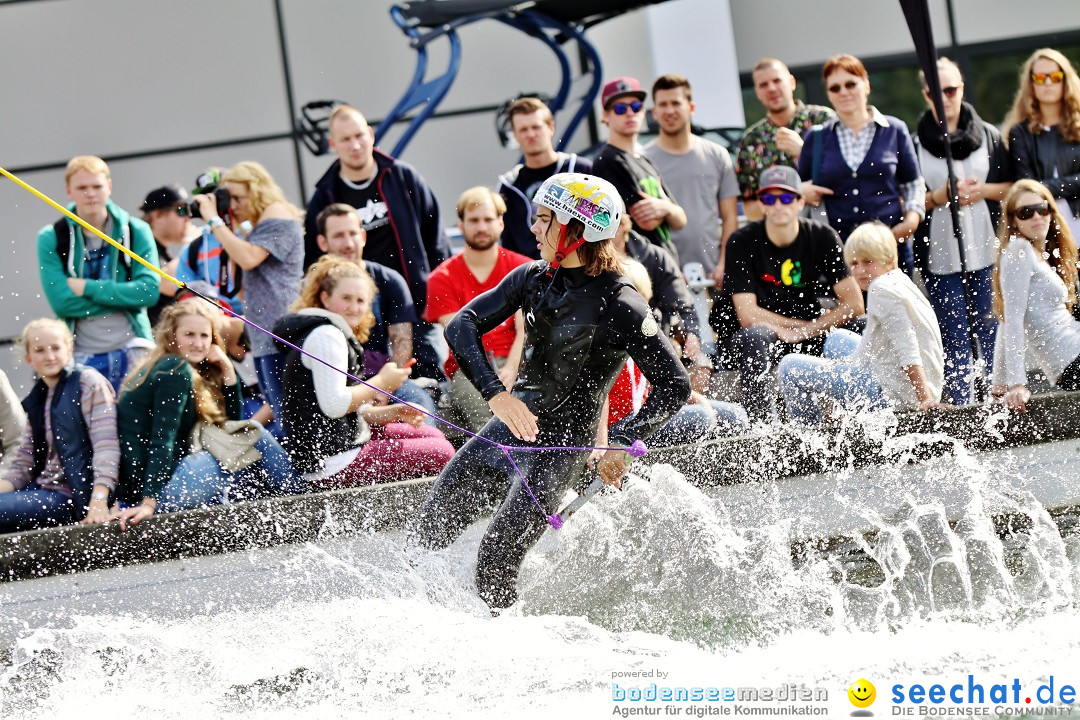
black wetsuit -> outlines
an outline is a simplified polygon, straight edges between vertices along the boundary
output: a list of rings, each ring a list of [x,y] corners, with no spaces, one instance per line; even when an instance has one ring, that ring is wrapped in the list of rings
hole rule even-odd
[[[538,446],[593,446],[603,402],[629,353],[654,387],[643,407],[610,441],[627,446],[659,429],[689,399],[690,380],[670,343],[659,329],[644,299],[621,277],[612,272],[589,278],[581,268],[559,269],[553,282],[546,276],[547,262],[540,261],[515,268],[496,288],[475,298],[452,319],[445,333],[460,368],[488,401],[504,389],[482,346],[481,337],[521,309],[525,313],[526,341],[514,393],[538,418]],[[575,486],[583,471],[588,453],[563,451],[510,452],[545,511],[537,509],[501,449],[476,437],[468,442],[443,470],[416,517],[411,530],[420,544],[430,548],[446,547],[489,507],[502,501],[480,544],[476,578],[479,595],[493,608],[507,607],[516,600],[516,574],[527,551],[538,539],[567,488]],[[522,446],[502,421],[492,418],[478,434],[497,443]]]

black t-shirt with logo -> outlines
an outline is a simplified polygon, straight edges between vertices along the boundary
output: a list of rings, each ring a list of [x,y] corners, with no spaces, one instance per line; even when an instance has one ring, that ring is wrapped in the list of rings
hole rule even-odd
[[[386,203],[378,191],[376,178],[360,183],[354,183],[347,181],[339,175],[336,179],[334,192],[337,201],[349,204],[357,210],[363,227],[367,235],[366,244],[363,254],[364,259],[401,271],[402,261],[390,221]]]
[[[730,238],[727,247],[724,288],[732,294],[755,293],[759,307],[789,318],[811,320],[820,315],[822,309],[817,297],[836,296],[832,287],[851,274],[843,259],[841,242],[835,230],[820,222],[799,218],[799,234],[790,246],[780,248],[768,240],[764,221],[753,222],[738,230]]]
[[[603,147],[593,163],[593,174],[609,181],[615,186],[628,209],[642,199],[642,194],[655,198],[664,198],[676,202],[662,181],[659,170],[645,155],[637,153],[628,153],[609,144]],[[667,250],[678,263],[678,255],[666,221],[651,231],[643,229],[634,222],[634,229],[653,243]]]

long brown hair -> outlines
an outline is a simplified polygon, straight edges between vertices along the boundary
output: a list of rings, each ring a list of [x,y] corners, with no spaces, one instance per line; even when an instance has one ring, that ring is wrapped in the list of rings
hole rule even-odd
[[[220,334],[221,312],[201,300],[189,299],[168,306],[164,309],[154,330],[155,347],[146,360],[129,374],[122,388],[124,392],[135,389],[148,379],[156,363],[167,355],[178,355],[175,341],[178,324],[182,318],[192,316],[202,317],[210,323],[213,343],[217,345],[224,351],[225,347]],[[193,365],[193,390],[197,415],[201,421],[217,424],[223,423],[227,419],[224,407],[223,374],[219,366],[205,361]]]
[[[339,282],[346,278],[360,278],[368,293],[368,310],[357,326],[353,328],[354,335],[362,343],[367,341],[376,321],[372,308],[378,290],[371,276],[357,263],[330,255],[324,255],[310,267],[304,277],[300,295],[289,308],[293,313],[308,308],[324,308],[321,298],[322,293],[332,295]]]
[[[1059,135],[1066,141],[1072,143],[1080,143],[1080,78],[1069,60],[1059,51],[1049,48],[1043,48],[1035,51],[1024,64],[1020,72],[1019,85],[1011,108],[1003,124],[1003,128],[1006,139],[1010,129],[1015,125],[1023,123],[1035,135],[1042,133],[1043,119],[1038,100],[1034,97],[1033,83],[1031,76],[1034,63],[1040,59],[1050,60],[1060,67],[1064,75],[1064,89],[1062,104],[1061,120],[1057,127]]]
[[[1067,305],[1070,309],[1076,304],[1077,250],[1074,238],[1051,193],[1043,184],[1031,179],[1022,179],[1015,182],[1002,203],[1002,216],[998,230],[998,253],[992,276],[993,298],[993,311],[999,320],[1004,320],[1004,311],[1000,280],[1001,258],[1011,238],[1023,238],[1032,244],[1035,251],[1048,256],[1048,262],[1057,272],[1068,291]],[[1015,212],[1021,196],[1026,193],[1034,193],[1047,202],[1051,210],[1051,221],[1045,242],[1042,247],[1021,234],[1015,223]]]
[[[624,270],[622,254],[617,250],[611,240],[607,239],[595,242],[585,242],[575,251],[587,276],[594,277],[608,271],[622,274]],[[570,244],[580,239],[584,235],[585,226],[581,221],[572,218],[567,224],[567,230],[564,242]],[[546,210],[553,212],[545,234],[549,234],[556,231],[560,224],[554,212],[545,206]]]

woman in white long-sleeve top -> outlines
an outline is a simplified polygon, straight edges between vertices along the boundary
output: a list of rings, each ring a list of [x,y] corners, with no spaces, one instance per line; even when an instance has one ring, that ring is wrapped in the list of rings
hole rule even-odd
[[[1037,181],[1025,179],[1016,182],[1004,200],[997,261],[993,275],[994,311],[1001,324],[996,341],[993,375],[993,395],[1003,398],[1009,408],[1023,412],[1031,395],[1027,387],[1025,360],[1028,349],[1047,377],[1063,390],[1080,390],[1080,324],[1070,313],[1076,302],[1077,251],[1074,239],[1049,190]]]

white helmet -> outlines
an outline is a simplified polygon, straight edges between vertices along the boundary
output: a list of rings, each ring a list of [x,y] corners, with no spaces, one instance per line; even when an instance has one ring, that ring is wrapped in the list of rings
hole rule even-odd
[[[550,177],[537,189],[532,203],[552,209],[560,225],[566,225],[572,218],[584,223],[583,239],[587,242],[595,242],[613,238],[617,233],[621,221],[624,205],[616,188],[609,182],[596,176],[579,173],[560,173]]]

